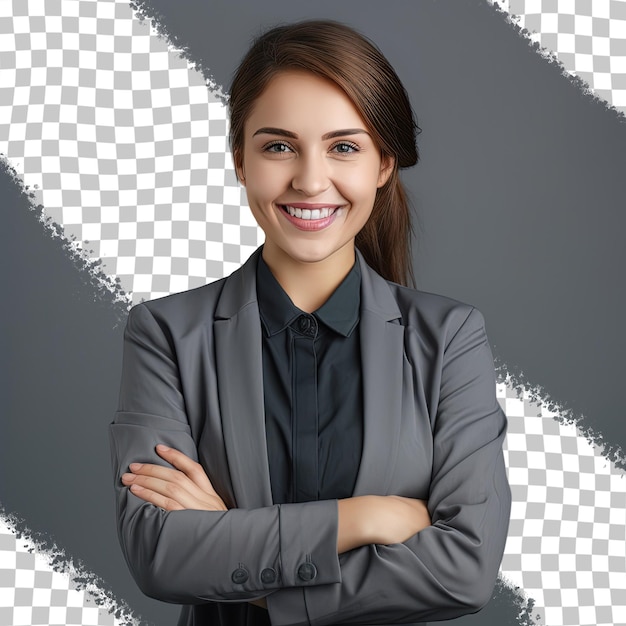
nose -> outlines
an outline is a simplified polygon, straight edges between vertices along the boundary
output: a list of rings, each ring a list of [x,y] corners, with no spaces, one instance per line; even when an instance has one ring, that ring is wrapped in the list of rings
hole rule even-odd
[[[296,165],[291,184],[294,190],[311,197],[318,195],[327,190],[331,183],[330,178],[329,165],[324,155],[320,154],[301,154],[297,160]]]

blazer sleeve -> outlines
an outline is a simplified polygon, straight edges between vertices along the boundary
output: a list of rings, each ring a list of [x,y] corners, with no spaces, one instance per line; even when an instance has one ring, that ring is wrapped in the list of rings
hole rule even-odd
[[[117,530],[123,553],[130,570],[138,585],[145,594],[167,602],[193,604],[208,601],[240,601],[262,597],[275,590],[311,584],[297,574],[301,565],[310,562],[325,565],[318,568],[315,584],[331,584],[341,581],[337,554],[337,501],[327,501],[277,505],[250,510],[233,508],[227,511],[182,510],[168,512],[140,499],[120,482],[131,461],[169,465],[155,452],[155,445],[162,443],[179,450],[197,461],[197,450],[187,418],[175,351],[166,329],[161,328],[146,305],[142,304],[131,309],[125,330],[121,389],[118,409],[109,430],[117,509]]]
[[[428,503],[432,524],[403,543],[388,545],[367,545],[339,556],[342,582],[299,589],[281,590],[267,597],[272,626],[284,626],[368,623],[400,623],[450,619],[479,610],[490,599],[500,565],[508,530],[511,499],[503,458],[502,445],[506,430],[506,418],[495,396],[495,376],[493,358],[486,336],[483,315],[474,307],[445,349],[442,364],[439,401],[433,426],[433,461],[431,485]]]

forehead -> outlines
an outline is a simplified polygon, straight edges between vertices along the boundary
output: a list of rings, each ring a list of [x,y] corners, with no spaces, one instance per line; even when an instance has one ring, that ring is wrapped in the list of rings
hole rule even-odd
[[[272,78],[256,101],[246,122],[246,135],[251,135],[259,128],[265,126],[277,127],[300,134],[308,131],[319,134],[342,128],[367,128],[366,124],[351,100],[339,86],[330,80],[307,71],[290,70],[281,72]]]

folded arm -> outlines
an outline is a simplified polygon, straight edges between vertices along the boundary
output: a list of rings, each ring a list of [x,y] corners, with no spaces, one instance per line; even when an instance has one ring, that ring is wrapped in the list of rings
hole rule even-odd
[[[196,446],[187,421],[173,346],[146,307],[141,305],[131,311],[125,334],[124,366],[119,409],[110,430],[117,499],[119,540],[130,569],[143,592],[165,601],[190,604],[208,601],[251,601],[266,596],[273,625],[356,623],[365,619],[386,623],[452,618],[479,609],[490,597],[504,546],[510,508],[510,495],[502,457],[506,420],[495,398],[493,362],[480,313],[474,310],[450,342],[444,356],[440,396],[434,428],[434,454],[431,490],[428,504],[433,525],[386,546],[385,538],[370,536],[367,546],[353,539],[343,544],[339,509],[352,499],[278,505],[251,510],[166,510],[133,494],[120,480],[134,462],[171,467],[155,450],[162,443],[197,461]],[[310,578],[301,564],[317,563],[315,578]]]
[[[170,468],[170,464],[155,451],[158,443],[180,451],[194,461],[198,461],[197,449],[187,418],[174,346],[167,329],[161,327],[148,308],[143,304],[132,308],[125,330],[122,380],[118,410],[110,427],[110,438],[116,497],[118,534],[123,552],[131,572],[143,592],[164,601],[191,604],[207,601],[241,601],[260,597],[275,589],[311,584],[297,573],[302,564],[311,561],[320,564],[315,582],[322,584],[341,581],[337,556],[337,500],[278,505],[251,510],[235,508],[209,511],[189,509],[168,511],[137,496],[122,481],[122,475],[129,472],[130,463],[150,464]]]
[[[391,496],[383,506],[378,496],[270,506],[252,510],[232,508],[228,510],[197,461],[197,449],[187,420],[174,349],[166,333],[143,304],[131,310],[125,333],[123,369],[119,408],[109,430],[117,501],[118,534],[124,555],[137,584],[148,595],[166,601],[189,604],[207,601],[253,601],[279,589],[340,583],[338,554],[373,541],[401,541],[431,523],[424,502]],[[314,578],[307,574],[307,563],[316,564]]]

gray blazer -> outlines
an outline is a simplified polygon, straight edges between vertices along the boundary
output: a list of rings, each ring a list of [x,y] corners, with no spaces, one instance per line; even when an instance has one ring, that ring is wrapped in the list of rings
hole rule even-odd
[[[495,397],[494,366],[482,315],[477,309],[447,297],[411,289],[384,280],[368,266],[357,250],[362,270],[360,331],[364,390],[364,444],[354,495],[391,494],[427,499],[433,524],[401,544],[364,546],[337,556],[337,500],[272,505],[264,422],[261,337],[255,278],[260,247],[238,271],[209,285],[137,305],[130,312],[124,336],[123,372],[119,404],[110,432],[117,501],[118,532],[124,556],[139,587],[149,596],[185,605],[179,624],[246,624],[249,605],[244,601],[266,596],[272,626],[416,622],[449,619],[478,610],[490,599],[505,546],[510,512],[510,492],[501,451],[507,420]],[[165,511],[137,498],[119,480],[132,461],[166,464],[154,451],[159,442],[178,449],[201,463],[229,511]]]

